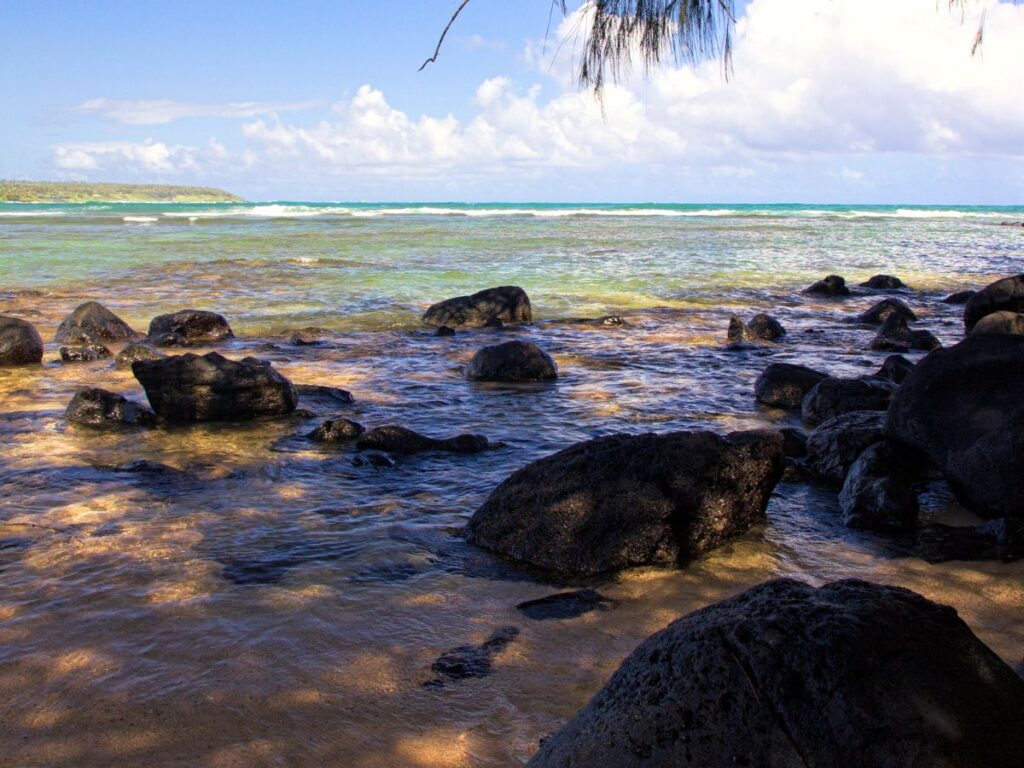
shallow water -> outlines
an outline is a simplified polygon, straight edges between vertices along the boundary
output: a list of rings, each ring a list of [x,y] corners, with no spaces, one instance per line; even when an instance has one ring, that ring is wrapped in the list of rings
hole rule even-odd
[[[594,693],[638,642],[676,617],[776,575],[819,582],[853,576],[902,585],[954,606],[980,637],[1011,664],[1024,654],[1024,563],[926,562],[910,542],[850,532],[838,524],[834,492],[782,484],[769,505],[767,525],[684,570],[636,569],[595,585],[616,607],[563,621],[530,621],[513,606],[557,589],[462,543],[456,532],[495,485],[525,462],[599,434],[700,427],[722,431],[794,422],[753,402],[752,382],[769,361],[798,361],[850,376],[875,370],[886,355],[863,350],[874,333],[849,322],[878,296],[812,302],[798,288],[831,271],[857,282],[877,272],[896,272],[915,288],[904,297],[946,344],[961,337],[960,309],[939,303],[944,294],[1022,270],[1024,230],[997,225],[1024,217],[1018,210],[737,208],[508,207],[265,206],[0,206],[0,308],[34,321],[46,339],[79,301],[96,297],[143,331],[152,315],[193,305],[227,314],[240,337],[220,351],[268,358],[295,382],[344,386],[357,398],[351,407],[303,399],[317,417],[112,434],[94,434],[67,426],[61,412],[78,385],[90,384],[144,398],[134,378],[107,362],[60,365],[52,343],[42,368],[0,369],[0,765],[501,766],[520,764]],[[396,422],[436,436],[474,430],[506,445],[477,456],[421,455],[386,470],[353,467],[348,449],[322,449],[302,437],[324,417],[340,414],[370,426]],[[440,339],[418,327],[418,314],[435,299],[510,282],[528,289],[539,321],[531,328],[471,331]],[[459,369],[481,345],[516,337],[533,339],[555,354],[563,375],[556,384],[517,388],[469,384]],[[520,629],[487,676],[424,688],[438,655],[512,624]],[[770,309],[791,332],[781,345],[736,352],[722,346],[728,315]],[[927,518],[964,524],[971,519],[940,491],[926,499]],[[321,346],[292,347],[282,331],[309,324],[333,330]],[[612,313],[626,315],[629,328],[596,328],[567,321]],[[141,458],[179,471],[130,473],[111,469]]]

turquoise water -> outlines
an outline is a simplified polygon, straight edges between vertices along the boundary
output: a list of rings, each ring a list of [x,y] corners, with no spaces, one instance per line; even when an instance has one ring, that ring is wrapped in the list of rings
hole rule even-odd
[[[878,272],[896,273],[911,286],[900,295],[946,345],[963,337],[962,308],[940,302],[946,294],[1024,270],[1024,228],[1000,225],[1024,220],[1024,209],[835,206],[339,204],[278,202],[240,205],[0,205],[0,310],[31,320],[49,342],[62,318],[87,298],[100,300],[142,332],[157,313],[195,306],[225,313],[239,337],[217,349],[232,358],[265,357],[294,382],[344,386],[356,397],[351,407],[305,399],[295,419],[97,434],[68,426],[62,411],[78,386],[97,386],[145,399],[132,375],[107,361],[61,365],[56,344],[48,343],[43,365],[0,372],[0,764],[100,766],[517,766],[590,697],[639,641],[680,615],[776,575],[822,581],[853,576],[906,586],[957,608],[972,629],[1004,659],[1017,664],[1024,644],[1024,563],[928,561],[916,541],[853,532],[840,525],[834,490],[784,482],[771,498],[766,525],[685,569],[635,569],[595,585],[618,607],[564,622],[531,622],[513,606],[556,590],[463,543],[457,531],[497,483],[527,462],[580,440],[611,432],[799,426],[797,417],[756,405],[752,383],[768,362],[800,362],[841,376],[872,373],[886,356],[866,349],[874,333],[851,319],[881,297],[864,290],[841,302],[803,297],[798,289],[830,272],[845,275],[852,286]],[[369,427],[397,423],[440,437],[464,431],[481,432],[504,447],[475,456],[424,455],[402,459],[390,470],[353,466],[351,448],[322,449],[304,436],[329,415],[353,418]],[[418,322],[430,302],[510,282],[528,290],[538,322],[524,328],[471,330],[440,339]],[[522,387],[469,384],[461,369],[478,347],[524,337],[552,352],[562,372],[556,384]],[[522,629],[488,678],[424,689],[437,655],[511,624]],[[790,332],[780,344],[732,351],[724,344],[729,315],[771,311]],[[922,499],[927,522],[972,523],[941,486]],[[288,330],[313,324],[330,330],[318,346],[291,346]],[[141,459],[165,464],[176,473],[128,473],[111,468]],[[572,323],[572,319],[623,314],[626,328]]]

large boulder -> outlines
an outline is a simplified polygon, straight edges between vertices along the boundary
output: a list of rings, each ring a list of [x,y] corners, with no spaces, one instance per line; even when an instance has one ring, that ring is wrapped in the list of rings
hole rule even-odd
[[[433,327],[480,327],[513,323],[528,323],[532,321],[532,311],[529,297],[522,288],[515,286],[503,286],[484,290],[469,296],[461,296],[445,300],[429,307],[422,317],[423,324]]]
[[[976,323],[970,333],[975,334],[1001,334],[1024,335],[1024,314],[1016,312],[1004,311],[999,311],[984,316]]]
[[[850,468],[864,450],[883,437],[886,413],[878,411],[856,411],[839,415],[822,422],[808,438],[806,448],[808,467],[821,478],[835,485],[842,484]]]
[[[919,512],[918,498],[910,483],[913,473],[904,448],[888,441],[882,440],[864,449],[849,469],[838,498],[844,524],[851,528],[879,530],[907,530],[913,527],[917,520]]]
[[[140,336],[128,324],[101,304],[93,300],[80,305],[66,318],[62,321],[57,330],[54,341],[63,344],[81,345],[93,343],[99,344],[103,342],[129,340]]]
[[[1024,763],[1024,681],[973,634],[952,608],[936,604],[908,590],[848,579],[817,588],[789,579],[768,581],[732,598],[687,615],[643,642],[581,711],[555,735],[544,741],[528,768],[734,768],[741,765],[762,768],[937,768],[1016,768]]]
[[[136,361],[132,366],[133,373],[142,385],[153,408],[159,415],[169,420],[189,421],[242,420],[259,416],[288,414],[295,410],[298,398],[294,386],[267,362],[251,358],[233,362],[214,351],[202,356],[188,354],[156,360]]]
[[[855,411],[883,411],[887,409],[897,386],[891,381],[874,377],[868,377],[852,379],[831,377],[823,380],[807,393],[801,405],[802,420],[809,425],[816,425],[836,416]]]
[[[167,340],[175,336],[189,343],[202,342],[216,342],[235,337],[226,319],[216,312],[197,310],[183,310],[175,313],[157,316],[151,321],[147,336],[155,340],[159,339],[163,342],[153,342],[160,346],[175,346],[179,344],[168,344]]]
[[[987,315],[1000,311],[1024,312],[1024,273],[999,280],[972,295],[966,303],[964,311],[964,321],[966,330],[971,331],[977,322]]]
[[[886,434],[891,438],[921,451],[941,470],[961,503],[983,517],[1024,517],[1024,403],[1021,399],[1021,383],[1024,379],[1024,337],[1000,334],[970,334],[956,346],[931,353],[920,362],[903,382],[889,409]]]
[[[78,390],[69,403],[65,411],[65,417],[68,422],[76,425],[97,428],[115,428],[145,426],[152,424],[157,419],[153,411],[118,394],[101,389],[85,387]]]
[[[465,374],[468,379],[479,381],[514,382],[528,382],[552,380],[558,377],[557,366],[549,354],[534,343],[520,340],[513,340],[502,344],[484,347],[477,352],[467,366]]]
[[[807,393],[823,380],[829,377],[825,374],[805,366],[785,363],[774,363],[767,366],[755,382],[755,397],[758,402],[770,406],[790,410],[799,410]]]
[[[898,315],[911,322],[916,321],[917,316],[909,306],[899,299],[888,298],[877,303],[857,317],[858,322],[873,325],[880,325],[893,315]]]
[[[44,351],[43,342],[39,334],[31,323],[21,319],[0,314],[0,366],[13,366],[41,363]]]
[[[724,437],[710,432],[676,432],[667,434],[613,435],[583,442],[527,465],[502,482],[470,519],[465,536],[472,543],[532,567],[574,576],[588,576],[646,564],[681,565],[741,534],[763,519],[768,499],[783,471],[783,438],[776,432],[734,433]]]
[[[849,296],[851,293],[843,277],[836,275],[829,275],[824,278],[814,283],[801,292],[806,295],[815,295],[831,297],[842,297]]]

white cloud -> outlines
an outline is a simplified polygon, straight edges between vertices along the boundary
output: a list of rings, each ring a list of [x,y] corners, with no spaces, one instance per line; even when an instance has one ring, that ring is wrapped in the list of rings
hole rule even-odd
[[[526,54],[547,77],[547,85],[519,86],[506,76],[484,79],[472,97],[473,113],[464,120],[449,114],[412,116],[389,102],[384,93],[367,84],[313,125],[286,121],[279,114],[290,105],[240,104],[203,107],[223,115],[255,117],[241,127],[245,150],[235,156],[218,142],[200,150],[158,142],[63,145],[54,156],[60,168],[90,171],[135,165],[160,172],[205,166],[259,169],[278,178],[441,179],[450,184],[546,178],[559,183],[569,180],[600,198],[602,190],[583,180],[684,176],[692,180],[713,179],[724,189],[771,177],[781,183],[795,166],[826,163],[813,172],[847,185],[866,181],[859,159],[887,152],[916,157],[1024,157],[1024,105],[1017,82],[1024,69],[1024,12],[1010,2],[979,0],[965,19],[930,0],[752,0],[736,30],[733,78],[726,83],[718,60],[693,69],[669,67],[606,88],[602,104],[573,87],[571,67],[579,53],[579,13],[565,20],[553,38],[566,41],[553,63],[534,43]],[[200,106],[165,102],[98,102],[90,108],[124,122],[161,122],[199,113]],[[986,43],[981,56],[970,56],[979,13],[987,13]]]
[[[296,111],[313,107],[320,103],[315,101],[297,102],[235,102],[219,104],[206,104],[174,101],[166,99],[126,101],[103,98],[94,98],[80,104],[72,110],[79,113],[94,114],[111,121],[129,125],[157,125],[190,118],[250,118],[270,113]]]

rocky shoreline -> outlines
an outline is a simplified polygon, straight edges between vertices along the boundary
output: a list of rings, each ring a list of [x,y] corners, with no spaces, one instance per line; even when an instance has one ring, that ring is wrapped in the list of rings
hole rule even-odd
[[[851,379],[792,364],[767,364],[751,395],[764,405],[797,413],[806,429],[739,433],[683,432],[598,438],[532,463],[498,486],[468,523],[467,541],[514,561],[570,580],[643,564],[680,566],[763,521],[767,499],[781,478],[812,482],[837,491],[844,524],[882,536],[916,530],[921,483],[945,481],[962,505],[988,522],[948,533],[953,548],[973,547],[977,556],[1005,559],[1024,556],[1021,427],[1015,387],[1024,354],[1020,314],[1024,309],[1024,275],[998,281],[970,296],[949,296],[950,304],[965,300],[965,339],[945,350],[928,330],[911,328],[918,314],[902,300],[888,295],[855,319],[856,325],[876,334],[868,349],[893,353],[876,373]],[[95,302],[82,305],[61,324],[56,337],[64,364],[115,357],[109,346],[124,345],[114,360],[131,370],[147,394],[151,409],[96,387],[81,389],[67,407],[67,421],[90,429],[154,429],[177,423],[291,417],[303,404],[303,390],[259,358],[230,360],[218,353],[170,355],[169,350],[221,343],[234,335],[225,317],[191,309],[154,319],[145,337]],[[868,684],[862,699],[842,700],[823,727],[829,738],[794,735],[792,724],[760,730],[749,721],[712,718],[704,692],[667,681],[661,694],[681,703],[666,716],[634,689],[664,662],[638,651],[580,717],[600,708],[606,736],[595,740],[594,725],[573,722],[538,753],[536,765],[577,765],[576,754],[590,754],[588,765],[679,764],[680,753],[702,765],[724,765],[777,753],[780,766],[816,753],[860,750],[854,714],[885,699],[882,682]],[[1019,709],[1024,685],[961,624],[934,629],[962,636],[953,658],[987,653],[988,672],[965,668],[955,689],[906,673],[904,696],[924,695],[971,738],[959,741],[939,738],[934,730],[906,722],[907,706],[888,709],[886,725],[894,735],[873,739],[878,765],[933,764],[956,757],[960,765],[1017,765],[1024,752],[1020,735],[1005,723],[978,736],[978,705],[948,698],[987,679],[987,695],[1004,702],[999,711]],[[384,469],[399,455],[441,451],[472,454],[490,448],[486,435],[426,436],[396,425],[365,427],[333,414],[309,440],[354,446],[356,459]],[[790,593],[815,616],[883,616],[878,621],[911,622],[910,634],[924,630],[899,607],[921,599],[869,585],[834,585],[826,598],[810,595],[804,586],[774,581],[744,600],[773,605]],[[438,329],[438,342],[467,328],[492,328],[532,322],[529,299],[521,288],[505,286],[430,307],[423,324]],[[557,380],[559,368],[547,352],[534,343],[517,339],[481,348],[465,368],[468,380],[533,385]],[[806,668],[787,673],[814,680],[822,664],[835,666],[856,642],[824,620],[825,635],[802,638],[803,608],[793,608],[792,641],[808,643]],[[40,335],[29,322],[4,315],[0,320],[0,360],[6,365],[39,364],[44,353]],[[726,348],[741,350],[786,343],[786,328],[764,313],[729,323]],[[708,664],[705,688],[747,696],[730,665],[690,659],[687,664]],[[752,736],[728,749],[691,752],[691,727],[713,741],[742,727]],[[802,695],[813,712],[827,693],[863,679],[859,671],[845,670]],[[807,289],[808,294],[843,303],[852,293],[841,277],[831,275]],[[913,298],[900,279],[882,275],[863,283],[861,296],[891,293]],[[743,644],[757,657],[759,642],[779,631],[751,619]],[[738,663],[757,694],[780,669],[765,661],[755,675]],[[660,723],[667,716],[672,721],[642,732],[616,734],[614,729],[635,719]],[[478,652],[487,662],[516,637],[508,631]],[[792,695],[783,688],[770,698],[778,719],[790,723],[782,702]],[[444,677],[469,651],[464,648],[435,669]],[[916,366],[900,354],[929,352]],[[684,752],[660,752],[666,739]],[[342,404],[352,396],[340,389],[332,400]],[[677,643],[706,647],[706,643],[684,638]],[[886,675],[901,677],[903,668],[889,667]],[[733,610],[730,601],[708,609]],[[623,327],[598,319],[596,327]],[[632,757],[615,750],[625,742]]]

